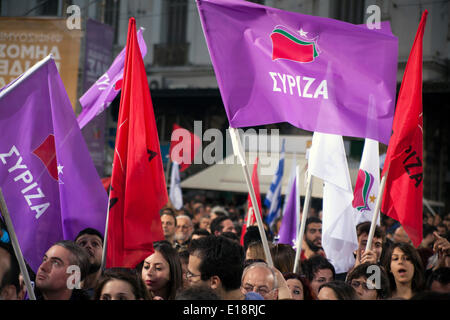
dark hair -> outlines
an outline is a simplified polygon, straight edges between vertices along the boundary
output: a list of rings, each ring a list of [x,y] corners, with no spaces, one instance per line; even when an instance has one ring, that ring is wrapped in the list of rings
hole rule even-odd
[[[20,290],[20,280],[19,282],[20,269],[19,264],[14,252],[12,245],[8,243],[8,244],[0,242],[0,248],[4,249],[9,255],[10,266],[8,270],[6,270],[0,283],[0,292],[6,285],[14,285],[16,289],[17,294]]]
[[[266,263],[267,262],[263,259],[245,259],[243,265],[243,269],[244,269],[248,266],[254,263],[258,262],[262,262]]]
[[[431,291],[431,287],[434,281],[436,281],[443,285],[448,285],[450,282],[450,267],[442,267],[433,271],[429,276],[427,280],[427,283],[426,288]]]
[[[362,234],[369,234],[371,226],[371,222],[370,221],[366,221],[357,225],[356,228],[357,237],[359,238]],[[383,231],[378,225],[375,226],[374,237],[383,239],[382,240],[382,244],[384,244],[386,239],[385,233]]]
[[[222,232],[223,229],[222,222],[229,219],[230,221],[231,219],[227,216],[219,216],[221,217],[216,217],[216,218],[212,220],[210,226],[211,234],[215,235],[215,231]]]
[[[179,250],[178,253],[180,260],[181,263],[188,264],[189,258],[189,251],[186,249],[181,249],[183,250]]]
[[[104,239],[103,235],[97,230],[93,228],[86,228],[82,230],[81,230],[76,237],[74,241],[76,242],[80,236],[85,235],[85,234],[98,236],[101,240],[103,246]]]
[[[71,257],[69,263],[72,265],[77,265],[80,269],[81,276],[80,279],[82,282],[88,274],[90,266],[89,258],[88,254],[85,249],[78,245],[76,242],[68,240],[63,240],[55,243],[54,246],[58,245],[66,249],[71,252]]]
[[[305,231],[306,231],[309,224],[314,223],[321,223],[322,225],[322,220],[320,218],[316,217],[309,217],[306,219],[305,226]]]
[[[290,245],[286,244],[276,244],[270,248],[272,258],[273,258],[274,267],[278,269],[282,273],[290,272],[293,270],[295,262],[295,256],[296,254],[294,249]]]
[[[169,241],[163,240],[161,241],[157,241],[153,243],[154,250],[162,254],[164,258],[168,263],[170,268],[170,279],[167,285],[169,290],[168,289],[168,293],[167,300],[171,300],[175,299],[176,293],[178,289],[182,287],[183,283],[183,273],[180,259],[177,251],[172,246]]]
[[[151,300],[149,293],[142,279],[135,269],[123,268],[112,268],[104,270],[102,275],[95,288],[94,293],[93,300],[100,300],[103,288],[109,281],[114,280],[121,280],[129,283],[131,287],[136,300],[141,300],[139,299],[147,300]]]
[[[399,248],[410,260],[414,267],[414,273],[411,288],[414,293],[420,291],[424,288],[425,282],[424,273],[424,269],[421,258],[417,251],[411,244],[407,243],[394,243],[391,247],[389,253],[385,256],[384,266],[388,275],[390,281],[390,285],[391,291],[396,291],[396,285],[394,277],[391,271],[391,266],[392,254],[395,248]]]
[[[311,282],[314,278],[315,273],[320,270],[326,269],[330,269],[331,270],[333,275],[334,280],[336,275],[334,266],[324,257],[320,255],[315,255],[310,258],[302,262],[302,269],[307,279]]]
[[[303,290],[304,300],[315,300],[317,299],[311,289],[309,282],[304,275],[301,275],[297,273],[289,272],[285,272],[287,273],[283,273],[283,276],[286,281],[290,279],[295,279],[299,280],[302,284]]]
[[[373,266],[380,269],[380,289],[375,289],[377,292],[377,299],[387,299],[390,295],[390,287],[389,278],[385,268],[380,265],[376,264],[376,265],[369,263],[365,263],[359,265],[354,268],[347,274],[346,281],[349,284],[351,284],[351,280],[363,277],[366,279],[374,272],[370,272],[369,267]]]
[[[425,238],[430,234],[431,234],[435,231],[437,231],[437,228],[435,226],[427,225],[429,224],[424,224],[423,227],[423,238]]]
[[[236,233],[232,232],[224,232],[221,234],[224,238],[225,237],[231,240],[236,241],[239,243],[240,241],[240,239]]]
[[[237,243],[225,237],[212,235],[191,241],[189,248],[190,255],[195,255],[201,259],[199,270],[201,273],[201,280],[205,281],[209,279],[213,276],[218,276],[220,279],[225,290],[228,291],[240,288],[241,282],[241,277],[243,269],[243,256],[242,247]]]
[[[248,228],[247,226],[246,232],[244,236],[243,245],[244,249],[244,253],[246,252],[249,244],[256,241],[262,242],[260,235],[258,226],[249,226]],[[265,234],[268,239],[268,233],[265,229]]]
[[[352,286],[345,282],[340,280],[333,280],[333,281],[322,284],[319,288],[318,293],[321,289],[325,287],[332,289],[338,300],[359,300],[359,298],[355,290]]]
[[[191,235],[191,237],[194,235],[204,236],[208,236],[210,235],[209,231],[204,229],[198,228],[199,229],[195,229]]]
[[[221,300],[219,296],[216,294],[214,290],[209,287],[203,286],[193,286],[185,289],[179,292],[176,296],[175,300]]]
[[[160,217],[162,217],[164,215],[168,215],[172,217],[174,221],[174,225],[177,226],[177,221],[175,211],[171,208],[167,207],[160,210]]]

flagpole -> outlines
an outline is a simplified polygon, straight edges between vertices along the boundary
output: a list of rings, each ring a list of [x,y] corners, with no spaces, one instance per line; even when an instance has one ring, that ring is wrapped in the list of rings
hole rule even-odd
[[[300,185],[300,174],[299,165],[296,165],[296,198],[295,215],[297,216],[296,221],[296,238],[298,237],[298,233],[300,228]]]
[[[47,63],[50,59],[53,59],[53,55],[49,53],[49,55],[35,64],[25,72],[13,83],[8,87],[2,91],[0,93],[0,98],[2,98],[5,96],[21,83],[23,81],[31,75],[36,71],[42,66]]]
[[[377,199],[372,218],[371,225],[367,241],[366,247],[366,251],[371,250],[375,229],[377,225],[377,222],[381,205],[382,196],[383,194],[386,182],[388,171],[383,175],[383,176],[381,181]]]
[[[253,210],[252,208],[249,208],[247,218],[246,224],[247,228],[250,226],[251,218],[252,218]]]
[[[243,169],[244,175],[246,182],[250,195],[253,206],[253,210],[255,211],[255,215],[257,222],[260,235],[262,242],[265,255],[268,266],[271,268],[273,267],[273,261],[271,256],[269,247],[263,224],[259,207],[254,189],[251,180],[246,161],[245,160],[243,149],[239,135],[238,130],[235,128],[229,127],[229,130],[232,142],[234,153],[239,159],[241,163]]]
[[[9,213],[1,188],[0,189],[0,209],[3,217],[4,217],[7,228],[14,251],[19,264],[20,270],[27,288],[27,292],[30,300],[36,300],[35,294],[31,282],[26,266],[14,228]]]
[[[307,173],[307,182],[305,198],[303,209],[302,220],[301,218],[300,230],[297,237],[296,249],[296,253],[294,267],[293,272],[296,273],[299,271],[299,267],[301,255],[302,247],[302,242],[304,235],[305,228],[307,216],[309,211],[311,195],[312,185],[312,176],[308,171]]]
[[[172,161],[171,160],[171,155],[169,154],[168,162],[167,164],[165,176],[166,180],[166,185],[170,184],[169,183],[170,178],[169,174]]]
[[[108,202],[107,211],[105,228],[103,245],[102,256],[101,266],[101,270],[104,270],[106,265],[107,244],[108,228],[109,220],[110,202],[110,198],[112,186],[112,175],[111,177],[111,182],[109,188],[108,198]]]

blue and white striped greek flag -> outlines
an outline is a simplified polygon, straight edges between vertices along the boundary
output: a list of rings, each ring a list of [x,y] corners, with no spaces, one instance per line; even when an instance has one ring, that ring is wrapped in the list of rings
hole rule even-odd
[[[266,218],[266,222],[271,226],[276,218],[280,216],[281,210],[281,194],[282,180],[284,171],[285,153],[285,140],[283,139],[280,157],[279,163],[268,192],[264,201],[264,204],[269,208],[269,212]]]

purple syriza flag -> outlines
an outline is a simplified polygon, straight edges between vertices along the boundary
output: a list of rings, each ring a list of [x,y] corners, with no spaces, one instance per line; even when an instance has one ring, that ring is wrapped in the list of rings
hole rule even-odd
[[[292,186],[286,206],[279,233],[279,239],[278,243],[287,244],[293,246],[296,244],[297,231],[296,229],[297,223],[296,200],[297,193],[296,190],[296,177],[292,184]]]
[[[124,66],[126,48],[125,46],[115,59],[109,69],[89,88],[79,100],[82,107],[82,110],[77,118],[80,128],[82,128],[91,120],[108,107],[120,91],[123,78]],[[143,28],[140,28],[137,32],[138,42],[143,59],[148,51],[143,36]]]
[[[95,228],[103,234],[105,226],[108,198],[88,151],[63,84],[53,59],[46,58],[33,67],[34,71],[24,74],[11,86],[0,93],[0,124],[2,135],[0,142],[0,182],[19,243],[25,259],[36,273],[44,254],[57,240],[74,240],[79,231],[88,227]]]
[[[196,0],[206,40],[230,126],[235,127],[244,127],[286,122],[305,130],[363,138],[367,137],[388,144],[391,133],[394,111],[398,49],[398,39],[392,34],[388,23],[382,23],[381,30],[369,30],[366,26],[356,25],[331,19],[284,11],[240,0]]]

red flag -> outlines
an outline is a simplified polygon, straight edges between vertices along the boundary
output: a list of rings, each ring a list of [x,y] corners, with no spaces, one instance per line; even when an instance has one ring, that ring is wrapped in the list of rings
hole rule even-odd
[[[383,195],[382,208],[383,213],[400,222],[416,248],[422,242],[423,190],[423,165],[422,158],[423,142],[422,85],[422,45],[427,13],[426,9],[422,16],[414,42],[405,70],[398,98],[393,124],[393,133],[390,139],[383,171],[383,175],[387,173],[385,190]]]
[[[176,124],[173,124],[173,129],[170,148],[169,152],[171,161],[179,164],[180,168],[180,172],[182,172],[188,168],[193,162],[196,153],[201,146],[201,139],[196,135],[188,130],[183,128]]]
[[[106,267],[126,267],[133,268],[153,252],[153,242],[164,239],[159,213],[160,210],[168,201],[159,142],[153,108],[146,73],[137,40],[135,19],[130,17],[127,39],[123,82],[115,147],[110,198],[110,205],[107,242],[107,252]]]
[[[252,213],[252,215],[250,219],[249,226],[253,225],[254,224],[256,220],[256,215],[255,217],[256,212],[253,208],[253,205],[251,199],[250,194],[248,194],[248,209],[242,229],[241,237],[240,242],[242,246],[244,244],[244,237],[247,228],[248,214]],[[258,163],[258,158],[256,158],[254,165],[252,176],[252,184],[254,188],[256,197],[257,199],[259,210],[262,216],[262,208],[260,192],[259,180],[257,171]]]

